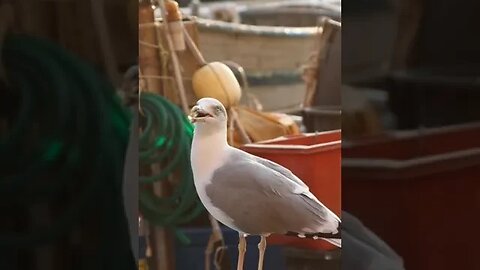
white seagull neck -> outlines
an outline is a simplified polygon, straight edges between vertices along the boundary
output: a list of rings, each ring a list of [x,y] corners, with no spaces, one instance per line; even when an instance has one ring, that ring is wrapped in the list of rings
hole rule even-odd
[[[227,132],[226,128],[210,129],[203,127],[196,126],[193,138],[191,154],[191,163],[195,182],[200,181],[202,182],[209,181],[211,176],[216,169],[222,165],[229,152],[229,147],[226,136]]]

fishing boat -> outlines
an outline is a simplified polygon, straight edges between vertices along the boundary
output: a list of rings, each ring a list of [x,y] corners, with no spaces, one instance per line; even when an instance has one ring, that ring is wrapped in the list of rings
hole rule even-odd
[[[291,112],[299,109],[305,96],[306,87],[302,77],[302,67],[313,53],[317,51],[315,47],[322,32],[319,22],[322,17],[327,17],[340,19],[340,1],[263,1],[259,3],[248,2],[201,4],[196,12],[199,17],[193,17],[198,28],[198,46],[207,61],[233,61],[244,68],[248,83],[248,92],[254,95],[260,102],[265,110],[270,111]],[[186,8],[182,11],[187,15],[192,15],[192,9]],[[218,11],[230,12],[231,16],[220,16]]]

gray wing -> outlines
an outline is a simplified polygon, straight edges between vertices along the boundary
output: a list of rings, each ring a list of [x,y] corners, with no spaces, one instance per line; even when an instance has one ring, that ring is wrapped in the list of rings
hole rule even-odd
[[[281,174],[287,178],[288,180],[292,181],[308,190],[308,186],[295,175],[288,169],[272,161],[252,155],[250,156],[257,162],[269,168],[270,169],[275,171]]]
[[[300,194],[309,198],[305,201],[313,207],[318,208],[317,211],[321,211],[326,208],[330,213],[330,214],[334,215],[336,220],[339,221],[341,220],[332,212],[321,203],[310,191],[309,187],[299,178],[288,169],[270,160],[255,156],[247,153],[249,155],[255,159],[256,161],[272,170],[276,171],[284,176],[289,180],[306,189],[300,189]]]
[[[311,205],[311,207],[319,208],[318,211],[323,211],[323,209],[327,209],[328,213],[329,211],[331,215],[334,215],[336,220],[339,221],[341,220],[332,212],[327,208],[309,191],[309,187],[300,179],[288,169],[272,161],[256,156],[246,153],[253,159],[263,165],[274,171],[283,175],[288,180],[293,182],[301,187],[299,190],[298,186],[294,191],[299,191],[299,193],[309,198],[305,202]],[[293,192],[296,193],[298,192]]]
[[[289,178],[288,175],[292,173],[278,164],[274,165],[259,158],[253,158],[246,152],[234,151],[223,165],[214,172],[210,184],[206,186],[206,191],[213,204],[233,219],[235,227],[246,233],[254,234],[273,233],[285,233],[289,231],[303,233],[307,229],[318,232],[324,232],[328,233],[336,231],[338,224],[334,214],[317,200],[310,198],[307,186],[297,178]],[[283,168],[284,170],[278,170],[273,168]]]

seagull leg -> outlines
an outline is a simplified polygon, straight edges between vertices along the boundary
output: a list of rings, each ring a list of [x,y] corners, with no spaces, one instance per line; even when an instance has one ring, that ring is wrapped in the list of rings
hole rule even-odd
[[[243,270],[244,258],[244,257],[246,250],[246,235],[242,233],[239,233],[239,237],[238,252],[239,252],[238,257],[237,270]]]
[[[213,252],[214,248],[214,246],[215,238],[213,232],[210,236],[207,246],[207,247],[205,250],[205,270],[210,270],[211,262],[211,256]]]
[[[259,253],[258,270],[263,270],[263,266],[264,256],[267,244],[266,240],[266,236],[262,235],[261,238],[261,239],[258,245]]]

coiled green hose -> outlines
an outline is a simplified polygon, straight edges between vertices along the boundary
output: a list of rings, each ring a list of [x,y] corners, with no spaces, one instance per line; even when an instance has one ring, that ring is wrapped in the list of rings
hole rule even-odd
[[[58,46],[43,40],[27,36],[9,34],[3,42],[2,62],[7,78],[0,84],[0,116],[7,124],[7,128],[0,135],[0,210],[5,217],[27,214],[33,205],[46,204],[56,209],[51,226],[23,230],[13,227],[9,230],[0,229],[0,257],[7,256],[3,252],[50,244],[71,232],[87,220],[95,219],[99,238],[91,257],[83,259],[90,261],[81,269],[134,269],[135,264],[130,248],[127,222],[124,211],[122,193],[124,159],[129,136],[130,116],[122,106],[111,85],[100,77],[94,70]]]
[[[142,93],[140,98],[141,104],[141,113],[145,116],[142,120],[143,132],[139,139],[140,159],[142,165],[160,164],[162,169],[158,174],[140,177],[141,187],[139,192],[140,202],[140,209],[145,218],[154,224],[174,230],[179,240],[186,244],[190,241],[177,229],[177,226],[189,222],[203,212],[204,208],[197,196],[193,182],[193,176],[190,163],[190,150],[193,133],[193,127],[179,108],[159,95],[148,93]],[[180,181],[171,195],[167,197],[156,196],[153,191],[153,183],[167,180],[169,175],[179,171]]]

